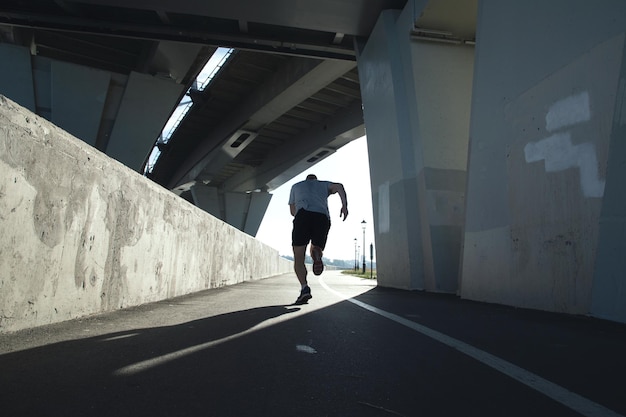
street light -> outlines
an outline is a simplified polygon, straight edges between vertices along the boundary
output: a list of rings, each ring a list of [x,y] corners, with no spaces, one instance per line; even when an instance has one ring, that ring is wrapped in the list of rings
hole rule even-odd
[[[373,243],[370,243],[370,279],[373,279]]]
[[[366,265],[365,256],[365,247],[366,249],[365,242],[365,236],[366,222],[364,219],[361,223],[363,232],[363,249],[364,247],[363,254],[363,266],[362,273],[365,274]]]
[[[357,271],[358,267],[357,249],[357,238],[354,238],[355,251],[354,266],[354,271]]]

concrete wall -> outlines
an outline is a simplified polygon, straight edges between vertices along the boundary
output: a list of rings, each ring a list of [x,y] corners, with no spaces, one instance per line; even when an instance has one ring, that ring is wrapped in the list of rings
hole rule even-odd
[[[603,208],[606,182],[612,181],[622,187],[623,179],[617,167],[614,179],[608,176],[607,157],[615,151],[617,163],[624,158],[623,150],[609,144],[625,140],[623,128],[618,132],[615,127],[616,99],[623,100],[623,91],[616,93],[624,81],[623,57],[626,22],[626,4],[622,1],[538,1],[495,0],[479,2],[476,60],[471,123],[471,135],[461,296],[471,299],[574,314],[594,314],[591,304],[592,293],[600,290],[593,281],[607,272],[598,255],[615,244],[623,248],[624,234],[622,229],[600,235],[599,224],[603,209],[608,217],[621,216],[617,224],[622,225],[625,213],[623,192],[614,199],[613,212]],[[600,286],[612,293],[612,305],[626,304],[623,267],[616,276]],[[625,308],[606,310],[601,316],[626,322]],[[610,260],[612,273],[617,273],[618,264]]]
[[[252,192],[248,193],[244,192],[225,192],[215,187],[208,186],[199,182],[190,187],[190,200],[196,206],[201,208],[212,215],[227,222],[227,223],[255,237],[257,233],[267,209],[272,198],[272,194],[264,191]]]
[[[4,97],[0,95],[0,332],[7,332],[61,321],[164,299],[202,290],[290,272],[293,264],[279,257],[276,251],[197,208]]]

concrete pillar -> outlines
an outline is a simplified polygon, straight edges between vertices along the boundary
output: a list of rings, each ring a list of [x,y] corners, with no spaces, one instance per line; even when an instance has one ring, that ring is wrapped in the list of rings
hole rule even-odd
[[[626,322],[626,255],[626,196],[623,191],[624,181],[626,177],[626,44],[622,50],[621,63],[612,124],[610,138],[604,198],[599,223],[599,238],[592,291],[592,299],[591,314],[598,317],[622,322]]]
[[[592,290],[596,308],[609,300],[612,306],[602,310],[605,316],[624,320],[624,270],[620,260],[610,259],[616,248],[624,248],[624,203],[621,168],[607,165],[608,154],[619,153],[610,158],[617,166],[624,157],[620,144],[624,140],[622,100],[624,80],[623,58],[626,21],[626,4],[620,0],[597,2],[497,0],[479,2],[475,73],[473,91],[461,296],[471,299],[560,312],[588,315],[591,311]]]
[[[376,233],[378,282],[382,286],[450,292],[457,292],[464,213],[464,199],[474,50],[471,46],[436,43],[411,39],[410,32],[414,25],[413,3],[402,13],[389,11],[382,14],[366,45],[361,49],[358,59],[368,143]]]
[[[111,75],[107,72],[37,56],[31,56],[29,48],[0,44],[0,93],[19,103],[92,146],[96,146],[97,136],[105,106],[105,101],[109,90]]]
[[[51,122],[87,143],[95,147],[99,129],[111,80],[111,76],[109,72],[63,62],[50,60],[51,68],[50,78],[51,110]]]
[[[403,77],[404,65],[402,55],[408,52],[408,39],[401,45],[396,32],[396,23],[399,13],[385,10],[381,15],[367,43],[360,52],[357,59],[370,160],[370,174],[374,214],[374,227],[377,252],[377,273],[379,285],[399,288],[412,289],[424,287],[424,264],[418,201],[418,185],[417,176],[423,165],[415,150],[415,117],[417,104],[411,92],[415,89],[411,77]]]
[[[421,141],[421,150],[424,167],[417,178],[424,188],[424,198],[420,199],[425,250],[425,260],[428,264],[425,289],[429,290],[455,293],[458,285],[460,254],[464,216],[467,156],[469,137],[469,127],[474,57],[473,46],[443,44],[430,41],[413,41],[411,45],[413,76],[415,80],[415,94],[417,101],[418,134]]]
[[[35,99],[35,91],[33,83],[34,79],[33,75],[30,51],[26,48],[0,43],[0,94],[1,94],[20,104],[32,112],[36,112]]]
[[[241,230],[244,229],[247,212],[247,207],[249,204],[249,195],[244,193],[237,193],[229,192],[223,194],[224,200],[225,217],[224,220],[229,224]]]
[[[192,195],[193,203],[200,208],[217,218],[223,219],[223,210],[220,206],[220,199],[218,195],[218,189],[215,187],[210,187],[203,184],[196,184],[189,189]]]
[[[250,199],[245,224],[242,230],[252,236],[256,236],[258,230],[273,196],[267,192],[253,192],[248,194]]]
[[[252,236],[256,235],[268,206],[271,200],[272,195],[266,192],[236,193],[237,192],[223,192],[214,187],[207,186],[202,184],[197,184],[190,188],[194,204],[216,217],[244,232]]]
[[[173,106],[179,101],[185,87],[170,79],[163,79],[143,74],[132,72],[129,77],[111,135],[106,150],[107,155],[111,156],[125,165],[137,171],[141,170],[149,153],[171,114]]]

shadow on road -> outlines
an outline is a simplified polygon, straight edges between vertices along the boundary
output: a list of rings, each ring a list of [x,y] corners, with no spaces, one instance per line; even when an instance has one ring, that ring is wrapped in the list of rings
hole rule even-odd
[[[261,323],[301,309],[278,305],[250,309],[187,322],[179,325],[131,330],[76,340],[66,341],[17,352],[0,355],[0,393],[2,414],[8,416],[149,416],[232,415],[222,407],[236,410],[239,396],[238,389],[248,385],[247,371],[255,351],[245,340],[237,340],[237,335],[243,334],[250,338],[250,330]],[[212,398],[218,392],[223,397],[227,386],[232,396],[232,408],[225,402],[218,411]],[[146,362],[150,364],[140,369],[131,368],[134,364]],[[131,372],[118,372],[129,367]]]
[[[315,303],[298,307],[278,305],[248,309],[189,321],[177,325],[135,329],[56,343],[0,355],[0,408],[5,416],[119,417],[132,416],[210,416],[223,417],[262,416],[439,416],[466,415],[524,417],[531,415],[574,417],[578,413],[517,381],[433,339],[345,300],[318,308]],[[359,294],[355,299],[428,327],[493,354],[625,415],[626,408],[619,379],[626,371],[624,326],[595,320],[465,301],[450,296],[376,288]],[[314,299],[318,304],[325,294],[318,291]]]

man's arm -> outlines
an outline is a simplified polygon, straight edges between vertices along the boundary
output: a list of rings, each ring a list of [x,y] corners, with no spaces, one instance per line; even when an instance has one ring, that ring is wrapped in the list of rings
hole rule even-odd
[[[296,203],[295,199],[294,186],[292,186],[290,190],[290,193],[288,203],[290,207],[290,211],[291,215],[295,217],[296,211]]]
[[[343,221],[345,221],[348,215],[347,200],[347,194],[344,187],[341,183],[331,183],[329,189],[329,194],[333,194],[338,193],[340,197],[342,202],[342,206],[340,214],[340,217],[343,216]]]

